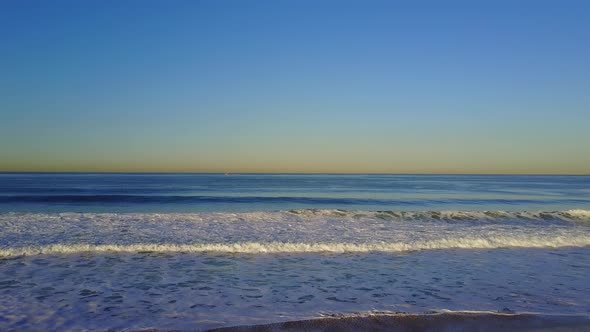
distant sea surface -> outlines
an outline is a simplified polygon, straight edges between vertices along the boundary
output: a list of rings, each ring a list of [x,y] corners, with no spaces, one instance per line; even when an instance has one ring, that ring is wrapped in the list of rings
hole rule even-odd
[[[47,173],[0,173],[0,331],[135,329],[150,328],[197,330],[244,324],[258,324],[332,316],[358,315],[364,313],[471,311],[590,317],[590,176],[494,175],[159,174]]]
[[[330,175],[316,174],[148,174],[59,173],[0,173],[0,211],[51,212],[138,212],[273,211],[295,209],[396,210],[412,211],[419,210],[504,210],[511,211],[534,210],[559,210],[583,207],[590,204],[590,176],[452,175]]]

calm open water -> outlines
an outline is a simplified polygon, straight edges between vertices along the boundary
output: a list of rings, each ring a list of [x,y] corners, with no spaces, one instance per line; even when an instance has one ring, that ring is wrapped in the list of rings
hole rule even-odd
[[[560,210],[584,207],[590,205],[590,176],[442,175],[312,175],[266,174],[105,174],[70,173],[52,174],[0,173],[0,211],[79,212],[146,212],[258,211],[319,208],[324,209],[335,208],[349,210],[504,210],[512,211],[533,210]]]

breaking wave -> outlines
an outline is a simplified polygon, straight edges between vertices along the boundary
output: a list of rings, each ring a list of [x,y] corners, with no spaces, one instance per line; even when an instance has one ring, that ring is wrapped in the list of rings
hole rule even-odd
[[[324,210],[304,209],[300,210],[232,213],[227,212],[187,213],[0,213],[0,257],[49,254],[66,254],[87,252],[102,253],[132,253],[147,252],[170,253],[213,253],[246,254],[400,252],[447,249],[543,248],[578,247],[590,246],[590,210],[576,210],[545,212],[463,211],[423,211],[413,212]]]
[[[336,253],[401,252],[427,250],[454,249],[484,249],[507,248],[545,248],[578,247],[590,246],[590,236],[584,235],[566,237],[560,236],[555,237],[541,236],[525,237],[527,236],[513,237],[507,236],[492,238],[454,238],[402,243],[388,243],[384,242],[374,243],[297,243],[275,242],[262,243],[256,242],[224,243],[167,244],[155,244],[145,243],[141,244],[119,245],[114,244],[102,245],[77,244],[71,245],[57,244],[53,245],[0,249],[0,257],[24,256],[46,254],[70,254],[87,252],[98,253],[144,253],[148,252],[165,253],[224,253],[257,254],[304,253]]]
[[[289,213],[301,215],[356,217],[372,217],[381,219],[398,220],[422,220],[429,221],[436,220],[451,221],[455,220],[468,221],[504,221],[509,220],[552,221],[590,221],[590,210],[578,209],[559,211],[518,211],[514,212],[508,211],[459,211],[455,210],[443,211],[366,211],[315,209],[302,209],[300,210],[289,210]]]
[[[478,211],[445,210],[439,211],[372,211],[329,209],[294,209],[286,211],[231,212],[164,213],[73,213],[68,212],[56,213],[28,213],[16,212],[0,213],[0,218],[10,217],[35,219],[44,218],[48,219],[61,218],[74,219],[78,218],[87,219],[101,219],[105,217],[116,216],[123,218],[141,218],[150,219],[157,218],[163,222],[170,220],[185,219],[202,221],[211,219],[259,221],[270,220],[280,221],[296,217],[303,219],[332,218],[342,218],[361,219],[365,218],[374,219],[409,221],[415,220],[420,221],[469,221],[498,222],[519,220],[524,221],[555,221],[578,222],[590,222],[590,210],[578,209],[559,211],[494,211],[490,210]]]

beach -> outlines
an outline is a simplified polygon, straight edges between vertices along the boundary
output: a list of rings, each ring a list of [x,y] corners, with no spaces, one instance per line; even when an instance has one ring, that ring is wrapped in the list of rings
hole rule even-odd
[[[386,313],[360,314],[341,317],[331,317],[312,320],[299,321],[253,326],[245,326],[215,329],[211,330],[217,332],[307,331],[396,331],[400,332],[421,331],[467,331],[490,332],[513,331],[562,332],[581,332],[590,330],[590,321],[588,317],[565,316],[548,316],[525,314],[514,314],[483,312],[445,312],[441,313],[428,313],[419,315],[403,313]]]

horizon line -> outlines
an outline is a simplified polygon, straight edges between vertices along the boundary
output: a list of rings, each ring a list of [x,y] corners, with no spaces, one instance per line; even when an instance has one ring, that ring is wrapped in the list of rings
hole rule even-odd
[[[188,174],[231,175],[318,175],[459,175],[502,176],[590,176],[590,173],[443,173],[427,173],[395,172],[306,172],[226,172],[182,171],[0,171],[0,174],[160,174],[164,175],[169,174]]]

